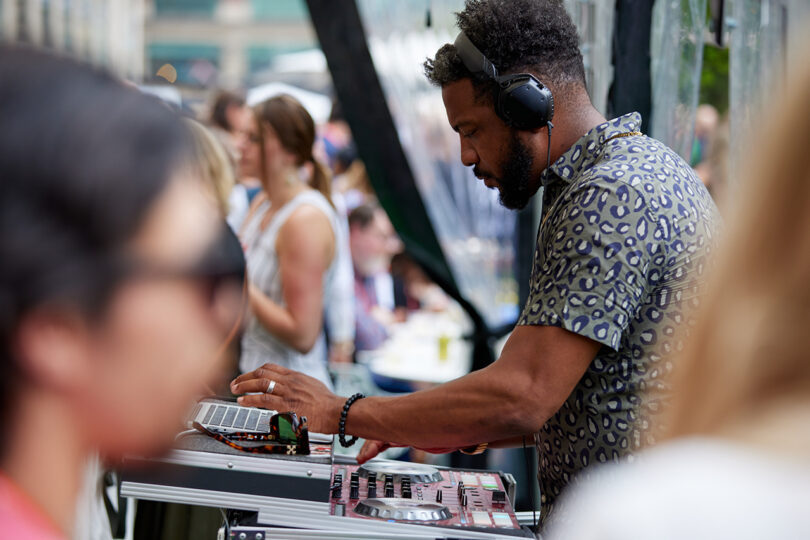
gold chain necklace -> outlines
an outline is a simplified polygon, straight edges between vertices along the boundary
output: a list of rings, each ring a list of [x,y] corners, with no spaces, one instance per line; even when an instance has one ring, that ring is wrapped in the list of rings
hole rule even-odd
[[[605,140],[603,144],[604,144],[614,139],[619,138],[634,136],[638,136],[642,135],[642,133],[638,131],[631,131],[633,132],[629,132],[616,134],[612,136]]]

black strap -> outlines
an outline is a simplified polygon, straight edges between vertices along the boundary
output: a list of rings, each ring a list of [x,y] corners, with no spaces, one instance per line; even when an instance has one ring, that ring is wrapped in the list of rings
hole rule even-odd
[[[127,498],[121,498],[121,486],[118,475],[113,471],[108,471],[103,475],[102,490],[103,500],[110,524],[111,533],[113,538],[124,538],[126,530]],[[107,488],[115,486],[117,494],[117,510],[108,496]]]

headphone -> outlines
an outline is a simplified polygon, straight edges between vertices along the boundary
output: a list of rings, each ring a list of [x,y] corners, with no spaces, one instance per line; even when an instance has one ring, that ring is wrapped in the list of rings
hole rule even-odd
[[[495,105],[496,114],[509,126],[519,130],[532,130],[545,126],[551,127],[551,122],[554,112],[554,103],[551,91],[534,76],[528,73],[522,73],[500,76],[497,69],[471,41],[462,30],[456,38],[454,45],[465,67],[472,73],[482,73],[498,84],[499,89]]]

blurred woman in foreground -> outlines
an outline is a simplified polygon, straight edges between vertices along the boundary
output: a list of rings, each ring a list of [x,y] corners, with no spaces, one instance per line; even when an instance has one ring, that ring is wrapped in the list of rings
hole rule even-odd
[[[339,225],[335,211],[329,200],[331,183],[324,167],[314,159],[312,152],[315,136],[314,122],[302,105],[290,96],[282,95],[267,100],[254,108],[256,120],[246,134],[240,147],[242,171],[261,177],[263,190],[254,200],[247,217],[240,228],[240,236],[245,248],[250,283],[249,294],[252,313],[242,341],[241,372],[249,372],[267,363],[275,363],[313,376],[331,387],[327,366],[327,354],[323,327],[325,298],[332,298],[336,265],[336,237]],[[300,173],[308,165],[313,179],[301,178]]]
[[[84,461],[96,453],[113,461],[128,453],[150,454],[164,450],[182,425],[182,417],[205,387],[223,377],[220,351],[237,318],[241,291],[239,268],[229,268],[220,246],[223,225],[201,189],[190,161],[191,140],[178,117],[156,102],[101,72],[48,54],[22,49],[0,48],[0,325],[0,392],[3,435],[0,445],[0,518],[4,537],[35,539],[64,538],[71,532]]]
[[[715,271],[713,284],[675,372],[674,399],[662,419],[668,440],[640,455],[637,463],[604,470],[589,483],[567,494],[568,523],[549,531],[548,538],[605,539],[718,539],[807,538],[810,533],[810,272],[810,124],[805,116],[810,97],[810,71],[804,69],[765,129],[757,131],[757,148],[743,183],[722,256]]]

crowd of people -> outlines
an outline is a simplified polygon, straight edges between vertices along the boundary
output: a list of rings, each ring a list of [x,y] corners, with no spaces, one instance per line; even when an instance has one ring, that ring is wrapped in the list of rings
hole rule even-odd
[[[804,155],[810,128],[795,120],[810,96],[810,70],[804,69],[762,128],[769,137],[750,156],[725,228],[705,186],[688,163],[663,144],[640,133],[638,113],[607,120],[590,104],[575,27],[560,2],[469,0],[457,19],[464,38],[444,46],[424,65],[428,79],[441,89],[450,127],[460,135],[461,159],[510,208],[523,208],[543,184],[543,211],[527,303],[497,362],[444,385],[399,396],[334,395],[328,362],[350,362],[355,351],[379,348],[393,325],[417,307],[442,307],[428,281],[402,250],[337,117],[319,130],[303,106],[288,95],[275,96],[249,108],[238,95],[222,94],[204,122],[185,117],[120,80],[74,61],[22,47],[0,48],[0,371],[0,415],[5,432],[0,450],[0,521],[8,538],[59,539],[72,535],[85,465],[95,456],[112,463],[131,453],[151,455],[168,449],[194,399],[226,385],[231,371],[242,372],[227,387],[242,403],[305,415],[312,431],[367,438],[358,460],[365,461],[391,445],[470,453],[528,443],[537,446],[543,533],[551,538],[802,538],[810,527],[805,501],[810,500],[810,365],[806,354],[808,309],[810,169]],[[509,94],[516,88],[554,98],[550,111]],[[482,56],[502,73],[495,81]]]

